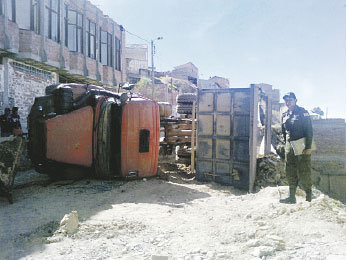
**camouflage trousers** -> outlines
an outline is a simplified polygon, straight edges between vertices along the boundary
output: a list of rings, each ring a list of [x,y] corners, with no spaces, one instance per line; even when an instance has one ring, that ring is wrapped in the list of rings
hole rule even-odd
[[[286,151],[285,158],[285,168],[286,176],[289,186],[297,186],[300,181],[301,187],[305,190],[310,190],[312,187],[311,164],[311,155],[297,155],[296,157],[292,148],[291,148]]]

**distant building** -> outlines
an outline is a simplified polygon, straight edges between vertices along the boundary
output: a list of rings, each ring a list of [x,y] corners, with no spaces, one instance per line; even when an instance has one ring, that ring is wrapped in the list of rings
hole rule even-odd
[[[215,76],[211,78],[208,80],[214,83],[220,88],[228,88],[230,87],[229,82],[230,81],[226,78],[221,77],[217,76]]]
[[[192,83],[197,86],[199,77],[198,76],[198,69],[193,63],[189,62],[188,63],[174,67],[174,71],[173,69],[169,74],[169,76],[174,78],[186,80],[190,81]]]
[[[26,118],[35,97],[44,95],[46,86],[55,83],[75,82],[114,85],[126,81],[125,58],[124,59],[125,33],[123,27],[111,19],[88,0],[0,0],[0,114],[7,107],[19,106],[19,111],[24,131],[26,127]]]
[[[199,88],[202,89],[216,89],[220,88],[220,86],[214,82],[209,80],[200,79],[199,82]]]
[[[125,49],[126,69],[128,81],[132,83],[135,83],[143,77],[145,77],[149,78],[151,74],[148,68],[148,47],[147,45],[139,44],[130,44],[132,45],[127,45]]]
[[[229,81],[228,79],[216,76],[213,77],[207,80],[201,79],[199,81],[199,88],[202,89],[216,89],[229,88]]]

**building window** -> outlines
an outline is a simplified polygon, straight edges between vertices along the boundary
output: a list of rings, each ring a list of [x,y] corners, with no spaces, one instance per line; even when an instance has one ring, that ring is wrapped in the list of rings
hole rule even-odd
[[[38,34],[40,34],[40,0],[31,0],[31,20],[30,24],[31,30]]]
[[[120,71],[121,69],[121,42],[116,36],[115,41],[115,69]]]
[[[45,18],[44,16],[45,22],[45,36],[57,42],[59,42],[60,38],[60,32],[59,28],[60,20],[60,0],[45,0]]]
[[[0,15],[4,15],[5,10],[4,9],[5,1],[7,2],[7,11],[8,19],[14,22],[16,22],[16,2],[15,0],[0,0]]]
[[[108,66],[112,66],[112,35],[109,33],[100,29],[100,62],[103,64]]]
[[[0,0],[0,14],[3,15],[4,13],[4,2],[7,1],[7,9],[8,19],[12,21],[17,23],[19,28],[22,29],[32,30],[33,27],[34,29],[33,22],[33,8],[36,4],[36,9],[39,8],[39,3],[38,5],[39,0]],[[40,16],[37,12],[36,17]]]
[[[82,34],[83,22],[83,18],[82,14],[81,14],[76,11],[68,9],[68,6],[65,6],[65,21],[66,35],[65,44],[69,49],[71,51],[79,52],[83,53],[83,39]]]
[[[19,28],[22,29],[31,30],[31,1],[25,0],[16,0],[16,23],[17,23]]]
[[[91,58],[96,59],[96,23],[93,22],[88,19],[87,21],[86,30],[86,42],[87,50],[86,48],[87,56]]]

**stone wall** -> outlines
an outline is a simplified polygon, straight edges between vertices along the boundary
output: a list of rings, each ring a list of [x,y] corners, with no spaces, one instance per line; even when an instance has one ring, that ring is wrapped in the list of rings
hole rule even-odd
[[[38,74],[38,71],[34,72],[26,71],[21,68],[15,68],[12,62],[17,62],[17,64],[21,64],[16,61],[5,59],[3,59],[3,62],[7,62],[8,68],[8,104],[1,103],[0,111],[1,115],[4,111],[5,106],[9,106],[11,108],[15,106],[19,107],[19,113],[21,120],[22,127],[24,132],[27,132],[27,117],[30,111],[30,109],[34,101],[35,97],[44,95],[46,86],[59,82],[55,73],[51,73],[51,78],[47,78]],[[2,97],[3,97],[4,92],[7,88],[4,85],[3,75],[4,73],[4,67],[3,63],[0,67],[0,100],[3,101]],[[28,68],[36,69],[34,67],[25,67]]]
[[[317,148],[317,150],[312,153],[312,161],[313,177],[314,183],[318,188],[332,197],[340,200],[344,202],[346,201],[346,124],[344,119],[322,119],[320,120],[313,120],[313,126],[314,138]]]
[[[1,61],[2,61],[0,58],[0,110],[1,114],[3,114],[3,110],[4,102],[3,98],[4,90],[4,66]]]

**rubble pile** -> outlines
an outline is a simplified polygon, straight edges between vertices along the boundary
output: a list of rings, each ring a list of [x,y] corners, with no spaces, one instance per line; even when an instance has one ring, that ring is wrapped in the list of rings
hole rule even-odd
[[[189,146],[180,146],[178,150],[177,149],[177,154],[178,158],[177,163],[184,164],[187,166],[191,164],[191,147]]]
[[[23,147],[23,139],[20,137],[15,137],[11,136],[13,137],[0,138],[0,193],[4,193],[7,197],[10,203],[12,203],[12,190],[14,181],[15,173],[15,169],[18,162],[22,153]]]
[[[284,164],[278,156],[279,155],[272,154],[264,156],[257,158],[257,165],[255,186],[258,187],[277,186],[287,185],[285,175],[284,168]]]
[[[9,137],[5,137],[0,138],[0,164],[4,167],[9,167],[13,165],[14,160],[16,152],[17,152],[18,144],[20,142],[20,138],[16,138],[13,136]]]

